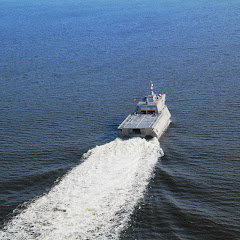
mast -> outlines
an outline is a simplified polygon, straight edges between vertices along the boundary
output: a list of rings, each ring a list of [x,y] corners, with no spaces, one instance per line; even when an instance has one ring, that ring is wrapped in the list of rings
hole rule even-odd
[[[154,96],[155,95],[154,90],[154,86],[152,81],[150,81],[150,85],[151,95]]]

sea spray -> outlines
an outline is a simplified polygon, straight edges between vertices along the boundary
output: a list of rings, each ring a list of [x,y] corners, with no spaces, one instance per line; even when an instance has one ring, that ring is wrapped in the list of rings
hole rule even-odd
[[[118,239],[120,233],[126,226],[135,207],[142,198],[153,172],[154,167],[159,158],[163,153],[157,139],[153,139],[149,141],[139,138],[125,140],[117,139],[104,145],[95,147],[83,155],[84,161],[65,175],[60,182],[51,189],[50,192],[30,203],[27,208],[17,215],[8,223],[0,234],[0,239]]]

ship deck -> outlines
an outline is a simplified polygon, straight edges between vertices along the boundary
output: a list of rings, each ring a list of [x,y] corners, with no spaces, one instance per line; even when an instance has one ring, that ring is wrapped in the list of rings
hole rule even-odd
[[[152,128],[157,119],[158,119],[159,115],[141,114],[131,114],[133,115],[129,115],[126,119],[119,127],[119,129],[126,128],[131,129],[140,128],[138,129],[147,128]]]

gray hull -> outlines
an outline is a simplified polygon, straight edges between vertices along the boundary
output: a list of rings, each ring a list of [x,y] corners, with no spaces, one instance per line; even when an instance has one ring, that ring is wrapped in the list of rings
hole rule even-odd
[[[124,137],[155,137],[160,138],[169,125],[170,123],[170,119],[171,115],[167,107],[166,106],[161,115],[156,116],[152,116],[137,114],[132,114],[128,116],[125,120],[119,127],[119,137],[123,138]]]

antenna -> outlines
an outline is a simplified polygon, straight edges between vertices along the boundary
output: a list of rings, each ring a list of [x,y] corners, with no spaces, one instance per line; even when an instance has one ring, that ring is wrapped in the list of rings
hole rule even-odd
[[[154,90],[154,86],[152,81],[150,81],[150,88],[152,96],[154,95],[154,91],[152,90]]]

